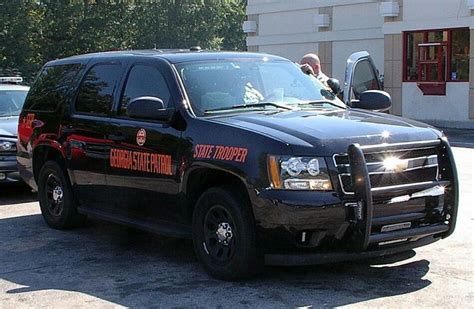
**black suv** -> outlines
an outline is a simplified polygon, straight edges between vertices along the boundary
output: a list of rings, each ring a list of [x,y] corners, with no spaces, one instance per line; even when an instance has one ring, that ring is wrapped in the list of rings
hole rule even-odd
[[[256,274],[265,263],[276,265],[302,265],[392,254],[428,244],[451,234],[454,230],[458,203],[455,165],[449,144],[441,132],[425,124],[377,112],[388,109],[391,104],[389,95],[379,90],[380,82],[370,56],[365,52],[356,53],[349,58],[342,101],[314,77],[304,74],[297,65],[286,59],[266,54],[217,52],[163,52],[152,50],[101,53],[77,56],[47,63],[38,76],[28,96],[19,120],[18,164],[23,179],[38,191],[41,210],[47,225],[61,229],[82,225],[87,215],[174,237],[192,238],[196,255],[210,274],[225,280]]]

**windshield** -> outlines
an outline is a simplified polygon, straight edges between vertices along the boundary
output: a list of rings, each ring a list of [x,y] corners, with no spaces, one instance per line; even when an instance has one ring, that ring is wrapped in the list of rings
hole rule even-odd
[[[0,91],[0,117],[17,116],[20,114],[23,105],[28,91]]]
[[[288,61],[243,60],[181,63],[176,66],[182,79],[195,114],[199,116],[210,115],[226,111],[241,112],[258,109],[322,108],[326,109],[345,108],[344,104],[332,94],[332,92],[314,77],[303,73],[297,65]]]

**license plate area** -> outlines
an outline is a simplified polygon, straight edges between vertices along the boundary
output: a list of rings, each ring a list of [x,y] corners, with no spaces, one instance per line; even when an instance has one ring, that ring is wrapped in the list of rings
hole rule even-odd
[[[386,225],[382,226],[381,230],[382,234],[384,232],[389,232],[398,230],[407,229],[411,227],[411,222],[403,222],[405,223],[401,223]]]

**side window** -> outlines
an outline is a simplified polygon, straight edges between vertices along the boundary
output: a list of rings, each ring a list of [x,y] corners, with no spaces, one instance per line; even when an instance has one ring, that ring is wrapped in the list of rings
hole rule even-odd
[[[46,66],[39,74],[33,86],[30,91],[24,106],[24,110],[35,111],[55,111],[58,105],[64,104],[67,98],[67,93],[72,90],[76,76],[82,66],[81,64],[68,64],[66,65]]]
[[[126,110],[130,101],[138,97],[147,96],[155,97],[159,98],[163,101],[165,108],[169,105],[171,95],[165,80],[163,76],[156,67],[144,65],[134,65],[130,71],[121,101],[121,105],[119,115],[126,116]]]
[[[121,73],[121,65],[116,63],[108,63],[106,64],[98,64],[92,67],[87,73],[81,84],[77,98],[75,108],[77,112],[105,115],[108,114],[113,102],[115,88]]]
[[[379,85],[377,77],[375,74],[371,64],[368,60],[362,60],[356,64],[354,71],[353,77],[352,84],[353,93],[356,99],[358,99],[360,95],[364,92],[368,90],[379,90]]]

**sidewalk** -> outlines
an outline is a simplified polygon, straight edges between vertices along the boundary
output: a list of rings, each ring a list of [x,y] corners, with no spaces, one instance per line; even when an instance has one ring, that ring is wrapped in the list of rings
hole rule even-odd
[[[438,128],[443,131],[448,138],[449,141],[452,146],[459,147],[474,148],[474,130],[466,129],[458,129]]]

